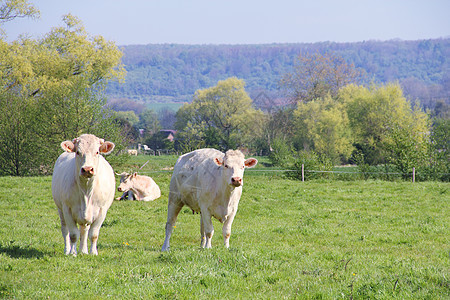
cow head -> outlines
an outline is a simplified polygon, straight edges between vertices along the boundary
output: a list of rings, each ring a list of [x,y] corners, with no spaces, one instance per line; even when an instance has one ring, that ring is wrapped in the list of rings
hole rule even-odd
[[[77,138],[72,141],[65,141],[61,143],[61,148],[67,152],[75,153],[76,160],[76,166],[80,176],[87,179],[95,176],[97,171],[99,159],[99,154],[107,154],[111,153],[115,145],[111,142],[105,141],[93,135],[89,134],[84,134]]]
[[[245,160],[244,156],[241,151],[237,150],[228,150],[223,158],[215,158],[215,163],[221,167],[225,178],[228,184],[233,186],[238,187],[243,185],[243,176],[245,168],[251,168],[257,165],[257,160],[254,158],[250,158]]]
[[[116,175],[121,176],[120,183],[120,184],[118,187],[118,191],[121,192],[125,192],[131,189],[132,187],[132,181],[137,175],[137,173],[130,174],[125,172],[119,174],[116,173]]]

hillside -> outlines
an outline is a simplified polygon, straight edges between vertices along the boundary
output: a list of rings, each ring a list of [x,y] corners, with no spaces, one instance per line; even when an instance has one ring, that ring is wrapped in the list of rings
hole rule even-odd
[[[450,38],[442,39],[410,41],[393,40],[389,41],[368,41],[356,43],[334,43],[328,42],[308,44],[225,45],[178,45],[174,44],[152,45],[133,45],[120,47],[124,54],[123,62],[127,71],[126,82],[122,84],[115,82],[108,84],[107,93],[109,98],[127,98],[144,102],[172,102],[189,101],[196,90],[213,86],[220,80],[235,76],[245,80],[247,90],[253,97],[262,91],[270,97],[279,97],[278,84],[281,76],[291,71],[296,58],[302,52],[321,52],[332,51],[357,67],[365,70],[370,80],[376,82],[400,81],[407,95],[412,99],[420,99],[425,106],[433,106],[433,102],[439,99],[443,99],[449,102],[450,78]]]

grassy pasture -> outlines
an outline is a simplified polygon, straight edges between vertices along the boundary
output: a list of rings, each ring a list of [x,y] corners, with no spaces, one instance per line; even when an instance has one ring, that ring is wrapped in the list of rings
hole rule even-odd
[[[24,299],[47,298],[97,299],[116,298],[185,299],[448,299],[450,295],[450,232],[449,183],[435,182],[335,181],[320,180],[301,182],[290,180],[277,173],[246,172],[244,191],[233,226],[229,250],[222,248],[221,223],[214,221],[216,232],[213,239],[213,250],[200,250],[199,217],[186,208],[181,211],[171,241],[171,250],[167,253],[159,252],[163,242],[170,172],[149,173],[161,187],[162,197],[154,202],[116,201],[110,209],[99,235],[98,256],[79,255],[71,258],[64,255],[58,213],[51,197],[51,177],[1,178],[0,187],[3,193],[0,199],[0,297]],[[151,171],[169,167],[174,161],[174,157],[137,157],[130,167],[139,166],[151,159],[143,170]]]

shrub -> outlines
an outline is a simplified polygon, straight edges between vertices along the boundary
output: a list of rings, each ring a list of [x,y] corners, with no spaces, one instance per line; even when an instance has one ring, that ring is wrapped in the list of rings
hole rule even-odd
[[[271,162],[274,166],[286,167],[292,164],[294,160],[294,152],[292,147],[289,143],[282,139],[278,138],[273,141],[272,146],[272,150],[269,155],[269,158]]]
[[[304,165],[305,179],[330,178],[331,173],[330,173],[333,169],[333,165],[331,159],[323,155],[320,155],[312,151],[300,151],[292,167],[293,171],[290,171],[288,175],[294,178],[298,179],[302,179],[302,165]]]

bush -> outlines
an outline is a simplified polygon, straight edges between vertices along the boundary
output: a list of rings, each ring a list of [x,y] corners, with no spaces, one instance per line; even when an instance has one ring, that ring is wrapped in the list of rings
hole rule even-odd
[[[272,150],[269,155],[269,158],[271,162],[274,166],[287,167],[293,163],[295,159],[294,158],[294,152],[292,147],[289,143],[282,139],[278,138],[273,141],[272,146]]]
[[[333,165],[331,159],[322,155],[320,155],[312,151],[311,152],[305,151],[300,151],[292,167],[293,171],[290,171],[288,175],[293,178],[300,179],[302,178],[302,165],[304,165],[305,179],[309,180],[311,179],[326,178],[330,178],[331,173],[330,173],[333,169]]]
[[[360,178],[367,180],[369,178],[370,174],[370,166],[367,162],[366,164],[365,156],[363,152],[359,150],[356,150],[352,155],[351,160],[350,158],[351,163],[352,163],[357,165],[358,170],[361,174]]]

